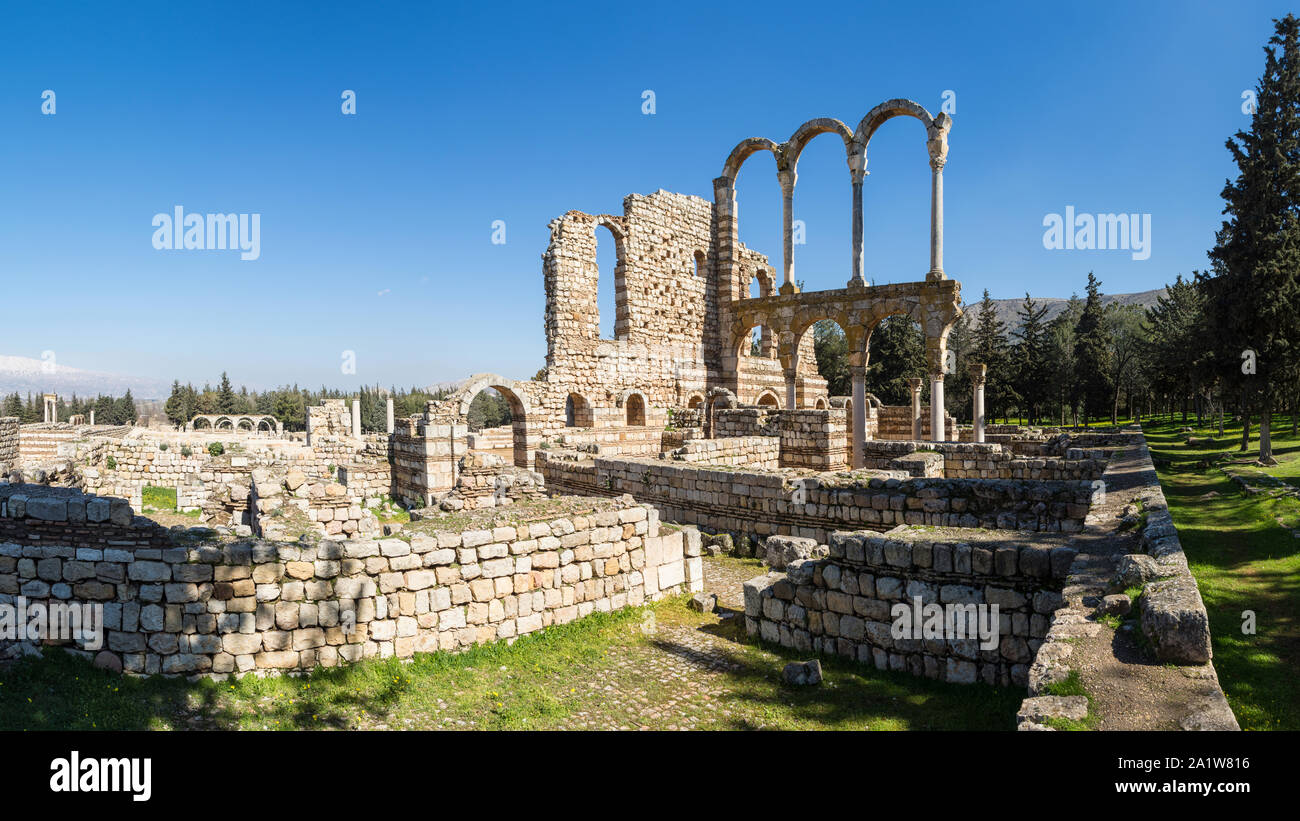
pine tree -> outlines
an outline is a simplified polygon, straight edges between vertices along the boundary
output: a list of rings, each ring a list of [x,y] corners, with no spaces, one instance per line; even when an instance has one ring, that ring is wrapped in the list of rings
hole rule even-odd
[[[848,352],[846,336],[838,324],[831,320],[821,320],[814,324],[814,343],[816,362],[819,375],[828,382],[827,389],[829,396],[848,396],[852,389],[852,378],[848,361]]]
[[[1092,416],[1103,413],[1112,394],[1111,374],[1112,370],[1110,359],[1112,342],[1101,302],[1100,281],[1089,271],[1084,307],[1075,328],[1075,398],[1083,402],[1084,426],[1087,427]]]
[[[971,356],[974,362],[982,363],[987,366],[985,395],[990,417],[1005,416],[1018,398],[1012,386],[1007,328],[1005,323],[997,317],[993,301],[986,288],[981,299],[979,314],[972,333]]]
[[[1038,306],[1026,291],[1025,300],[1017,311],[1021,327],[1012,334],[1016,340],[1013,347],[1011,372],[1015,391],[1021,397],[1025,407],[1028,424],[1033,425],[1038,420],[1043,406],[1050,394],[1050,373],[1051,363],[1049,347],[1050,343],[1049,331],[1045,321],[1047,306]]]
[[[870,356],[866,378],[869,388],[885,405],[911,405],[911,392],[907,378],[922,378],[925,385],[927,370],[924,338],[919,327],[908,316],[894,315],[884,319],[873,329],[869,342]]]
[[[1291,14],[1274,22],[1275,32],[1265,49],[1266,65],[1256,89],[1256,107],[1249,132],[1239,132],[1226,143],[1239,172],[1236,180],[1224,183],[1225,219],[1210,253],[1215,276],[1205,281],[1208,327],[1213,328],[1214,371],[1240,399],[1246,416],[1243,445],[1248,441],[1249,413],[1261,413],[1259,456],[1261,463],[1272,464],[1271,412],[1294,389],[1300,358],[1296,347],[1300,344],[1300,22]]]
[[[238,402],[232,386],[226,372],[222,372],[221,379],[217,392],[216,404],[218,413],[223,413],[228,414],[238,412]]]

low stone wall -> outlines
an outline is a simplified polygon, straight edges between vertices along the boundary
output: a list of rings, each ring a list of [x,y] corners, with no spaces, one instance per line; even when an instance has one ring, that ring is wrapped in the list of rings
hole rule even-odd
[[[925,529],[900,527],[883,534],[834,532],[826,559],[795,561],[784,570],[753,579],[744,585],[747,633],[800,651],[839,655],[873,666],[955,683],[1027,684],[1029,666],[1047,633],[1050,615],[1064,603],[1059,591],[1076,552],[1065,537],[1008,532],[948,531],[938,534]],[[957,605],[973,616],[983,609],[991,646],[982,647],[976,621],[962,621],[962,637],[931,630],[930,637],[895,636],[893,607],[904,603],[911,614],[919,597],[920,607]]]
[[[886,479],[859,472],[846,480],[827,476],[798,478],[783,474],[682,465],[665,460],[596,457],[590,460],[570,451],[538,451],[537,464],[550,493],[607,496],[630,494],[640,501],[655,505],[665,520],[698,525],[710,531],[750,534],[762,537],[772,534],[806,536],[825,543],[833,530],[887,530],[899,524],[1073,532],[1081,529],[1094,493],[1091,481],[1022,481],[1012,480]]]
[[[846,469],[848,465],[849,441],[845,411],[842,407],[818,410],[796,410],[782,412],[780,416],[780,454],[781,466],[822,472]]]
[[[631,427],[583,428],[565,428],[558,437],[565,447],[578,448],[597,448],[600,454],[612,456],[655,456],[663,451],[663,427],[645,426]]]
[[[864,443],[865,467],[873,469],[898,469],[907,467],[897,463],[901,457],[931,450],[942,455],[942,476],[949,478],[1055,480],[1092,480],[1100,478],[1106,467],[1106,458],[1101,452],[1089,453],[1087,458],[1065,458],[1042,456],[1030,458],[1011,453],[998,443],[973,443],[874,440]]]
[[[661,533],[655,511],[627,500],[605,503],[595,512],[482,530],[408,535],[405,539],[329,541],[311,544],[246,540],[227,543],[197,539],[187,530],[176,536],[146,520],[134,519],[124,501],[85,497],[70,490],[44,488],[27,495],[4,487],[0,514],[0,601],[103,603],[107,645],[96,658],[100,664],[132,673],[198,674],[307,669],[370,657],[409,657],[418,652],[450,650],[529,633],[600,611],[614,610],[685,589],[702,590],[700,534],[692,530]],[[75,508],[88,514],[85,522],[59,520]]]
[[[914,440],[911,406],[882,406],[877,409],[876,417],[877,423],[877,438],[887,440]],[[928,440],[932,439],[931,409],[929,405],[921,405],[922,423],[922,438]],[[950,442],[956,435],[957,427],[955,419],[945,412],[945,428],[948,434],[947,438]]]
[[[470,510],[496,507],[515,503],[524,500],[540,498],[546,495],[541,474],[513,466],[510,460],[493,454],[471,452],[461,460],[457,484],[450,493],[440,501],[440,507],[445,510]]]
[[[1117,467],[1124,477],[1114,479],[1126,511],[1136,519],[1135,506],[1140,503],[1148,518],[1140,540],[1146,554],[1115,555],[1081,550],[1064,582],[1064,605],[1053,614],[1046,638],[1029,670],[1028,695],[1018,712],[1018,730],[1046,730],[1045,719],[1068,714],[1070,699],[1048,695],[1051,684],[1067,679],[1076,662],[1073,657],[1080,643],[1095,640],[1101,625],[1094,623],[1108,595],[1135,586],[1143,588],[1139,601],[1141,629],[1159,661],[1177,665],[1196,665],[1183,670],[1187,680],[1197,682],[1180,695],[1186,700],[1177,706],[1186,712],[1178,722],[1183,730],[1239,730],[1238,724],[1224,696],[1213,666],[1208,616],[1185,557],[1144,438],[1140,434],[1127,442],[1135,454]],[[1114,517],[1114,508],[1104,506],[1089,516],[1081,545],[1090,539],[1102,545],[1127,523]],[[1107,677],[1105,670],[1094,670],[1093,676]],[[1086,711],[1086,703],[1079,703],[1074,709]]]
[[[780,440],[776,437],[729,437],[725,438],[693,440],[670,452],[669,457],[672,461],[719,466],[739,466],[756,470],[777,470],[780,466]]]
[[[378,520],[353,489],[334,481],[309,478],[300,471],[276,472],[261,468],[252,472],[249,502],[250,525],[255,524],[255,534],[277,541],[300,539],[304,536],[346,538],[371,536],[379,530]]]
[[[392,485],[395,498],[410,504],[432,505],[435,496],[450,491],[456,483],[459,460],[467,453],[467,427],[462,424],[442,424],[410,418],[395,420],[395,432],[392,438]]]
[[[79,436],[77,427],[66,423],[37,423],[20,426],[18,461],[25,463],[42,463],[73,456],[75,444]]]
[[[661,447],[663,452],[669,452],[682,447],[688,442],[704,439],[704,430],[698,426],[663,431],[661,438]]]
[[[711,433],[714,438],[728,438],[762,436],[780,436],[781,412],[773,408],[759,407],[744,407],[742,408],[716,408],[713,413]]]
[[[702,430],[704,422],[704,413],[701,407],[695,408],[676,408],[671,411],[670,418],[672,426],[679,429],[693,428]]]
[[[19,438],[20,420],[16,417],[0,417],[0,468],[9,468],[16,467],[19,460]]]

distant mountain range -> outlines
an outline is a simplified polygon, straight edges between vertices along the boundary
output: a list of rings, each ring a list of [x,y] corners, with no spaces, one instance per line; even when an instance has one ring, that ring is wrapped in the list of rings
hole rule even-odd
[[[1104,294],[1102,300],[1104,305],[1115,303],[1123,305],[1137,305],[1145,308],[1153,306],[1159,297],[1165,295],[1165,288],[1128,294]],[[1023,303],[1023,297],[1012,299],[997,299],[993,300],[997,317],[1006,324],[1009,332],[1020,327],[1018,312]],[[1048,310],[1045,316],[1045,321],[1050,321],[1063,312],[1068,304],[1068,298],[1058,298],[1033,296],[1035,304],[1041,307],[1045,306]],[[972,323],[977,321],[980,313],[979,300],[976,296],[966,308]]]
[[[79,369],[26,357],[0,355],[0,396],[18,392],[25,398],[28,393],[37,394],[52,392],[66,398],[75,393],[78,397],[95,396],[100,394],[121,396],[129,388],[136,399],[162,399],[170,395],[170,382],[154,379]]]

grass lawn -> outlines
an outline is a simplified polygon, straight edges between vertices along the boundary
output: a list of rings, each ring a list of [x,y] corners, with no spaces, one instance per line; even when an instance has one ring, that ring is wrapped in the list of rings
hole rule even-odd
[[[150,512],[168,510],[174,512],[177,508],[177,492],[175,488],[145,485],[142,490],[142,506]]]
[[[795,654],[743,641],[743,627],[689,610],[681,597],[643,607],[594,616],[519,639],[512,645],[496,643],[462,653],[422,655],[410,663],[379,659],[299,677],[254,678],[223,682],[125,678],[97,670],[84,661],[56,649],[0,669],[0,730],[51,729],[550,729],[594,727],[732,729],[1011,729],[1024,690],[943,684],[898,673],[884,673],[842,660],[823,660],[825,680],[819,687],[794,689],[780,683],[781,669]],[[717,649],[726,664],[687,662],[697,639]]]
[[[1215,662],[1226,696],[1243,729],[1300,729],[1300,551],[1300,540],[1291,531],[1300,528],[1300,500],[1267,494],[1247,495],[1222,471],[1225,464],[1239,471],[1262,472],[1300,486],[1300,438],[1291,436],[1289,419],[1274,417],[1274,447],[1279,466],[1262,471],[1250,465],[1258,451],[1238,452],[1242,428],[1225,427],[1224,437],[1216,438],[1217,426],[1197,427],[1193,416],[1187,426],[1194,428],[1197,445],[1189,448],[1181,416],[1143,424],[1154,457],[1168,461],[1157,469],[1192,570],[1209,613]],[[1250,609],[1257,615],[1257,634],[1242,635],[1243,612]],[[1210,458],[1226,451],[1241,464],[1206,462]]]

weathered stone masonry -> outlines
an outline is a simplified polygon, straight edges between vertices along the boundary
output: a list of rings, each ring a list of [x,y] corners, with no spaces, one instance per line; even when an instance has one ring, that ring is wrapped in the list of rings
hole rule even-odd
[[[745,584],[746,627],[749,634],[805,652],[839,655],[867,664],[956,683],[982,681],[992,685],[1027,684],[1029,666],[1048,631],[1050,615],[1063,604],[1060,589],[1076,552],[1064,536],[952,530],[937,533],[904,526],[884,534],[835,532],[830,538],[828,558],[795,562],[783,572],[759,577]],[[899,603],[911,605],[918,596],[923,605],[998,605],[997,646],[982,650],[977,635],[964,638],[895,638],[891,632],[891,608]]]
[[[583,458],[573,452],[543,452],[538,453],[538,468],[551,492],[611,496],[626,494],[655,506],[665,520],[698,525],[706,529],[758,535],[783,534],[810,537],[824,544],[836,530],[887,530],[899,524],[1057,532],[1080,531],[1095,489],[1088,481],[1023,481],[874,478],[864,475],[837,478],[832,476],[793,478],[784,474],[683,465],[664,460]]]
[[[0,601],[11,602],[20,594],[30,601],[101,602],[105,606],[108,664],[135,673],[227,673],[259,669],[302,670],[375,656],[409,657],[416,652],[453,649],[520,635],[587,615],[641,603],[676,591],[703,589],[699,533],[689,529],[663,533],[653,510],[624,499],[597,503],[591,513],[487,530],[410,535],[409,540],[321,541],[317,544],[197,540],[186,530],[174,535],[146,519],[134,518],[124,501],[88,497],[68,489],[9,486],[0,489]]]

